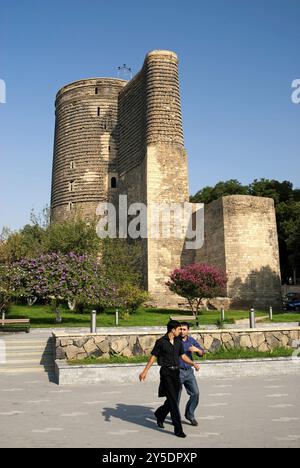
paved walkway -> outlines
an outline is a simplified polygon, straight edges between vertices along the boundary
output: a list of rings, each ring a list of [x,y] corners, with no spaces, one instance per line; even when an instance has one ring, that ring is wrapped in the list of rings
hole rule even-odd
[[[201,404],[198,415],[199,427],[195,428],[184,422],[184,429],[189,436],[184,440],[175,438],[169,420],[164,431],[156,427],[153,412],[161,402],[157,397],[157,385],[151,383],[121,384],[72,386],[67,389],[61,389],[49,381],[46,374],[1,374],[0,401],[0,447],[120,447],[127,448],[144,447],[149,448],[190,447],[194,448],[211,447],[273,447],[300,448],[300,414],[299,397],[300,375],[287,376],[236,378],[224,380],[209,379],[201,382]]]

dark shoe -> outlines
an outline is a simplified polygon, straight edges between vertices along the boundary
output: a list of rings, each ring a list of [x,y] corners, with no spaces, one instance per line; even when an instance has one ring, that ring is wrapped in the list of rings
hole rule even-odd
[[[185,438],[188,436],[183,432],[175,432],[175,436],[179,437],[180,438]]]
[[[190,418],[186,416],[188,415],[185,415],[185,417],[191,424],[191,425],[196,427],[197,425],[198,427],[198,423],[196,419],[194,418]]]
[[[191,425],[195,427],[198,426],[198,423],[196,419],[192,419],[186,418],[191,424]]]
[[[155,416],[157,421],[157,425],[160,429],[164,429],[165,427],[163,423],[163,421],[159,420],[156,414],[154,413]]]

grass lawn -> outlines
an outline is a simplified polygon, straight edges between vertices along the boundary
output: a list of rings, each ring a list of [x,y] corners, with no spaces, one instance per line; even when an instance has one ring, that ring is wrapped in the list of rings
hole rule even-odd
[[[282,314],[275,313],[273,315],[273,322],[277,322],[281,323],[288,322],[300,322],[300,313],[292,312],[291,312],[280,313]],[[265,320],[262,322],[266,323],[270,323],[270,320]]]
[[[6,318],[29,318],[33,328],[62,327],[88,327],[90,323],[90,312],[79,314],[69,311],[67,307],[61,306],[60,308],[63,320],[61,324],[55,324],[55,314],[49,305],[35,305],[31,307],[23,305],[11,305],[9,312],[6,314]],[[142,308],[127,318],[120,318],[119,325],[123,327],[138,326],[166,326],[170,315],[191,315],[190,311],[185,312],[176,310]],[[110,327],[115,326],[115,311],[109,311],[97,315],[97,327]],[[217,311],[209,311],[200,316],[200,325],[214,325],[220,318],[220,313]],[[226,319],[227,323],[234,323],[235,320],[249,318],[249,311],[230,311],[226,313]],[[267,314],[262,311],[257,311],[257,316],[262,316]]]
[[[270,352],[260,352],[252,350],[238,349],[228,350],[223,349],[215,353],[209,353],[207,354],[201,359],[207,361],[220,360],[253,359],[258,358],[291,357],[294,351],[293,349],[282,348],[278,348]],[[68,361],[68,364],[73,365],[114,364],[127,364],[146,363],[150,356],[136,356],[127,358],[122,356],[111,356],[110,359],[106,358],[95,358],[91,357],[83,360],[76,360]],[[199,358],[195,356],[195,360],[199,361]]]

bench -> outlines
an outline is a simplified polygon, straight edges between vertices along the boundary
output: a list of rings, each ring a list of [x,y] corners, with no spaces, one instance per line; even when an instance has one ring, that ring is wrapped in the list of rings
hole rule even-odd
[[[30,320],[28,319],[0,319],[0,326],[1,324],[0,330],[8,329],[10,330],[12,329],[17,331],[24,330],[28,333],[30,332]]]
[[[173,320],[181,322],[188,322],[195,321],[197,327],[199,326],[199,322],[198,317],[196,320],[195,316],[187,316],[181,315],[183,316],[170,316],[170,319]]]

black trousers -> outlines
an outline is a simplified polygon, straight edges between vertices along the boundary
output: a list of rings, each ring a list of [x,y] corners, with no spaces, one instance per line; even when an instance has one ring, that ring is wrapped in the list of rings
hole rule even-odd
[[[167,399],[163,405],[156,410],[155,415],[159,421],[163,422],[166,418],[169,413],[171,413],[171,416],[174,427],[176,433],[179,433],[183,431],[182,427],[181,418],[178,401],[179,401],[179,395],[182,387],[180,379],[180,370],[173,370],[166,367],[162,367],[160,371],[160,379],[161,379],[159,391],[159,397],[166,396]]]

